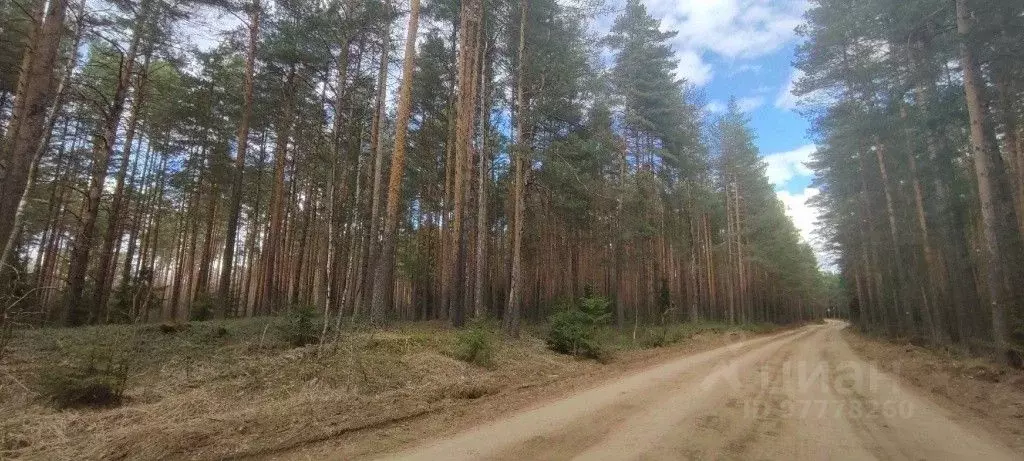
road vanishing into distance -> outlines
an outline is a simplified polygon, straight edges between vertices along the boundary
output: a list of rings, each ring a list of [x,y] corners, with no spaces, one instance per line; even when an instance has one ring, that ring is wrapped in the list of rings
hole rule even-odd
[[[845,323],[830,321],[683,357],[477,427],[452,437],[430,441],[384,459],[400,460],[660,460],[717,459],[770,460],[1020,460],[1024,458],[973,423],[970,416],[932,402],[853,354],[840,333]]]

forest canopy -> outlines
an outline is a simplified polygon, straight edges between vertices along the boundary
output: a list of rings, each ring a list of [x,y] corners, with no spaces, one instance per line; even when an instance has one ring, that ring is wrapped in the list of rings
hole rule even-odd
[[[784,323],[820,317],[829,306],[834,280],[819,270],[813,251],[799,236],[767,178],[748,121],[734,101],[720,117],[705,112],[698,88],[677,77],[672,37],[638,0],[630,0],[611,14],[602,4],[561,0],[359,0],[131,1],[11,0],[0,8],[4,44],[0,112],[3,142],[0,232],[6,242],[1,269],[4,309],[24,323],[73,325],[259,316],[312,307],[325,316],[324,328],[348,318],[388,321],[444,319],[460,326],[470,318],[500,318],[506,331],[516,335],[521,320],[544,320],[562,302],[593,293],[610,299],[615,324],[695,320]],[[238,30],[200,37],[204,47],[188,46],[181,32],[209,12],[238,19]],[[591,24],[602,13],[616,16],[608,34],[594,34]]]
[[[796,91],[817,101],[807,109],[814,121],[813,132],[819,147],[811,163],[821,194],[814,198],[823,212],[820,230],[831,246],[854,300],[850,315],[864,329],[885,335],[915,338],[927,343],[977,352],[1006,351],[1019,366],[1024,337],[1024,307],[1021,238],[1024,234],[1024,150],[1021,121],[1024,69],[1024,5],[1015,1],[997,0],[831,1],[814,1],[799,32],[805,40],[797,52],[796,66],[805,76],[796,83]]]

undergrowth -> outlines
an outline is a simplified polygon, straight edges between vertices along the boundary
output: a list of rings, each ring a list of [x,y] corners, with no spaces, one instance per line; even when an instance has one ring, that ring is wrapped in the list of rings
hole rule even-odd
[[[290,309],[283,317],[278,327],[278,331],[279,335],[283,341],[295,347],[301,347],[319,342],[320,326],[321,326],[317,311],[314,307],[307,305],[302,305]]]
[[[484,367],[493,367],[497,339],[492,327],[484,321],[475,321],[471,325],[457,333],[453,355],[461,361]]]
[[[550,349],[559,353],[605,361],[610,359],[610,351],[602,340],[599,334],[600,327],[608,322],[611,316],[609,299],[598,296],[587,296],[579,299],[578,303],[565,303],[556,313],[549,317],[550,326],[546,342]]]
[[[65,359],[59,362],[53,362],[40,369],[38,376],[38,390],[41,397],[57,409],[88,407],[113,407],[121,404],[133,364],[135,353],[134,345],[98,342],[92,346],[84,356],[73,350],[64,350]]]

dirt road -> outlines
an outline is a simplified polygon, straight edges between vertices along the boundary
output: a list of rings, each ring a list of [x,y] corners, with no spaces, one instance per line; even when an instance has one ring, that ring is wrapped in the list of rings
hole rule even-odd
[[[432,460],[487,460],[768,459],[786,460],[801,459],[1022,460],[1024,454],[1014,452],[971,416],[940,406],[909,389],[853,354],[839,333],[844,324],[829,322],[688,356],[473,429],[450,438],[434,441],[393,455],[387,459]]]

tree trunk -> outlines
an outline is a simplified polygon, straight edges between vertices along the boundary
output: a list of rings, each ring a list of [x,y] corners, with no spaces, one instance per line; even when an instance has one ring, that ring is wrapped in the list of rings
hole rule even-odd
[[[468,0],[462,3],[460,14],[458,68],[458,92],[456,100],[457,121],[454,152],[455,156],[453,180],[453,214],[451,230],[452,240],[450,265],[446,299],[452,323],[457,326],[464,324],[466,294],[465,277],[465,264],[467,257],[467,230],[464,221],[468,195],[468,174],[471,163],[472,149],[472,133],[474,129],[475,101],[474,95],[477,48],[482,0]]]
[[[259,34],[259,25],[261,17],[261,6],[259,0],[254,0],[250,6],[249,19],[249,32],[245,67],[242,115],[237,136],[237,146],[235,162],[235,169],[231,194],[231,202],[228,212],[228,219],[217,300],[221,310],[217,313],[222,315],[229,310],[236,300],[231,299],[231,286],[235,247],[241,212],[243,180],[253,102],[254,84],[254,72],[255,58]]]
[[[386,321],[388,315],[393,312],[390,301],[393,283],[396,236],[404,167],[406,144],[411,107],[413,77],[416,54],[415,44],[418,28],[420,1],[410,0],[410,13],[404,55],[402,79],[399,95],[396,124],[396,131],[389,178],[381,256],[377,263],[370,315],[371,323],[377,324]]]
[[[894,203],[896,203],[891,189],[886,160],[887,150],[885,145],[880,142],[876,136],[874,140],[874,150],[879,170],[879,177],[882,182],[889,228],[889,232],[892,245],[893,254],[898,264],[894,270],[896,277],[896,286],[894,291],[895,301],[895,306],[900,324],[904,333],[916,334],[912,311],[902,303],[907,302],[904,292],[907,286],[902,266],[905,262],[902,256],[902,245],[899,236]]]
[[[68,0],[55,0],[50,2],[45,14],[32,15],[41,20],[35,22],[35,27],[27,41],[26,49],[21,66],[12,116],[3,141],[3,150],[0,154],[0,237],[5,242],[4,253],[0,254],[0,261],[6,261],[9,253],[14,246],[10,243],[17,227],[17,217],[24,192],[32,175],[32,166],[35,162],[40,140],[44,137],[47,125],[46,119],[54,96],[54,74],[56,61],[64,28],[64,19],[68,4]]]
[[[0,238],[4,238],[5,244],[0,251],[0,262],[7,261],[13,252],[16,241],[17,230],[21,228],[25,208],[27,204],[37,176],[37,168],[42,157],[49,148],[54,125],[63,108],[66,97],[66,91],[78,62],[78,53],[70,53],[59,82],[55,91],[56,95],[42,122],[42,135],[37,146],[29,169],[28,178],[23,190],[16,210],[12,229],[15,230],[10,235],[0,232]],[[75,36],[71,49],[77,49],[81,42],[84,33],[85,25],[83,21],[84,15],[84,4],[80,4],[76,16]],[[5,279],[4,274],[9,267],[5,264],[0,264],[0,280]],[[0,194],[4,186],[0,185]],[[5,288],[0,288],[1,295]],[[0,178],[4,177],[0,170]],[[12,148],[9,153],[14,153]],[[0,202],[0,208],[4,207]]]
[[[487,315],[484,297],[484,287],[486,283],[487,265],[487,247],[489,238],[487,196],[489,173],[490,158],[488,150],[488,139],[490,128],[490,120],[491,100],[487,87],[488,80],[491,76],[487,66],[490,61],[487,58],[487,43],[485,43],[480,68],[480,82],[482,95],[480,105],[481,115],[481,143],[478,172],[477,209],[477,228],[474,294],[474,315],[478,320],[483,318]]]
[[[102,193],[107,174],[108,165],[116,142],[117,133],[124,107],[141,39],[141,26],[136,26],[130,46],[126,53],[122,55],[118,78],[110,104],[106,109],[101,132],[96,135],[93,148],[93,160],[90,183],[81,215],[82,223],[74,241],[70,262],[66,311],[63,319],[66,324],[75,325],[87,320],[93,322],[99,321],[102,306],[92,304],[89,319],[81,318],[82,297],[85,286],[85,281]],[[142,20],[144,13],[141,9],[136,18],[136,22]]]
[[[514,179],[512,194],[513,210],[512,225],[511,270],[508,301],[503,317],[503,329],[507,335],[518,338],[521,313],[522,257],[522,241],[525,217],[525,192],[526,170],[528,166],[527,159],[530,154],[530,147],[526,138],[527,110],[525,96],[525,48],[528,0],[520,0],[520,24],[516,84],[515,110]]]
[[[350,47],[351,40],[346,37],[342,42],[338,57],[337,78],[335,88],[335,99],[333,109],[332,131],[330,187],[328,199],[327,251],[324,278],[325,288],[323,314],[324,319],[321,334],[321,342],[325,340],[330,323],[330,315],[336,304],[335,299],[339,288],[337,283],[338,273],[338,245],[341,214],[338,206],[347,193],[348,183],[348,174],[342,170],[342,178],[339,186],[338,173],[342,152],[341,136],[344,125],[341,116],[343,110],[344,92],[347,81]],[[338,315],[339,320],[341,316],[340,309]]]
[[[1009,327],[1008,322],[1008,312],[1014,308],[1012,295],[1007,286],[1006,252],[1013,251],[1005,242],[1002,226],[1007,221],[1001,213],[1012,213],[1014,209],[1001,199],[998,175],[1003,174],[1002,159],[989,143],[985,133],[987,119],[984,83],[979,64],[974,54],[972,39],[972,14],[966,0],[956,0],[956,16],[960,47],[965,93],[970,121],[970,144],[976,173],[986,257],[985,272],[992,323],[992,334],[999,360],[1007,360]]]
[[[1005,157],[1012,168],[1013,178],[1009,181],[1012,186],[1012,191],[1011,195],[1016,206],[1016,214],[1018,219],[1015,230],[1024,239],[1024,152],[1020,152],[1020,142],[1018,129],[1014,82],[1009,70],[1001,69],[995,73],[996,87],[1003,128],[1003,144],[1005,148]]]
[[[264,247],[263,265],[257,308],[257,314],[269,314],[275,312],[280,306],[280,297],[277,272],[280,261],[280,252],[284,239],[285,201],[285,169],[290,135],[293,122],[293,101],[296,89],[296,69],[292,65],[285,83],[285,105],[278,123],[274,154],[275,159],[274,182],[269,204],[269,228]]]
[[[114,251],[114,242],[122,228],[121,219],[121,211],[124,198],[124,185],[131,156],[131,148],[139,122],[140,114],[144,106],[144,88],[146,84],[146,77],[151,54],[147,52],[143,60],[142,70],[136,80],[133,92],[134,97],[125,135],[124,149],[116,178],[115,188],[111,204],[107,227],[99,255],[100,259],[97,268],[96,285],[94,293],[93,302],[97,309],[105,312],[110,288],[109,282],[112,266],[111,261],[115,258]]]
[[[120,282],[123,287],[131,281],[133,269],[133,263],[137,246],[137,239],[140,229],[144,207],[144,203],[136,203],[133,211],[128,212],[132,217],[131,225],[128,231],[127,242],[127,248],[125,254],[125,259]],[[152,147],[152,143],[148,143],[144,157],[142,175],[143,181],[148,177],[151,171],[153,162]],[[130,174],[129,195],[134,195],[135,191],[134,183],[137,173],[138,164],[133,164],[132,171]]]
[[[374,160],[373,167],[373,180],[370,201],[370,217],[368,239],[368,258],[362,268],[360,281],[361,295],[357,298],[358,310],[363,311],[365,305],[370,303],[368,297],[373,295],[375,280],[369,276],[376,267],[373,263],[377,261],[380,241],[380,219],[383,181],[384,153],[381,147],[381,139],[386,121],[386,92],[390,45],[390,22],[382,31],[381,59],[378,74],[376,105],[371,130],[371,151]]]

